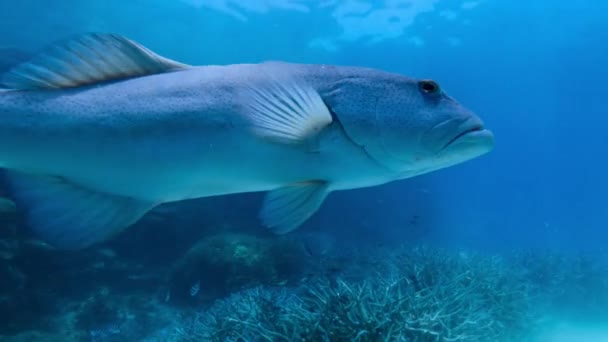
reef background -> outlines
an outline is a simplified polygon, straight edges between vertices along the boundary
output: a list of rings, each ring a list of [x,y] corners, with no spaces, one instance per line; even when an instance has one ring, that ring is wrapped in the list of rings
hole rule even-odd
[[[113,241],[84,252],[70,253],[51,250],[29,236],[10,205],[1,205],[0,234],[0,335],[17,340],[40,334],[39,339],[76,340],[136,340],[164,324],[168,335],[185,323],[175,316],[194,322],[214,300],[256,285],[312,288],[332,279],[346,279],[353,271],[359,278],[383,280],[372,275],[375,265],[352,270],[353,260],[381,260],[380,264],[401,265],[391,257],[402,248],[411,253],[421,246],[433,250],[418,263],[449,259],[458,263],[464,254],[509,260],[502,270],[535,286],[562,286],[569,296],[551,297],[579,320],[596,322],[601,329],[606,313],[594,307],[608,290],[605,268],[608,213],[605,196],[608,191],[606,149],[608,145],[605,85],[608,74],[608,25],[605,20],[608,2],[578,0],[531,0],[523,4],[505,0],[335,1],[272,1],[62,0],[43,7],[39,1],[0,2],[0,46],[34,51],[55,40],[90,31],[122,33],[162,55],[191,64],[227,64],[273,60],[370,66],[418,77],[435,79],[453,96],[479,114],[497,137],[496,149],[486,156],[431,174],[378,187],[331,194],[319,213],[295,234],[283,239],[274,238],[258,224],[257,215],[262,194],[248,194],[190,201],[163,206]],[[467,265],[471,270],[486,269],[486,260]],[[192,297],[189,290],[199,281],[201,291]],[[529,255],[522,267],[518,256]],[[217,269],[232,269],[219,277]],[[542,275],[530,276],[529,268]],[[514,311],[512,319],[524,317]]]

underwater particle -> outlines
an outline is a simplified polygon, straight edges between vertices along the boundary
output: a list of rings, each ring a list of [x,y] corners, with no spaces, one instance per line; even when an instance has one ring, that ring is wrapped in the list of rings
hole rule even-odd
[[[18,249],[18,242],[12,239],[0,239],[0,259],[6,260],[10,260],[14,258],[16,254]]]
[[[50,251],[56,250],[55,248],[44,241],[37,239],[28,239],[24,241],[24,244],[30,248],[35,249]]]
[[[189,292],[191,297],[194,297],[199,293],[200,289],[200,281],[197,281],[196,283],[192,285]]]
[[[97,252],[99,255],[104,257],[110,259],[116,258],[117,254],[116,253],[113,249],[109,248],[102,248],[104,249],[99,249]]]
[[[17,210],[15,203],[9,199],[2,197],[0,197],[0,215],[12,214],[16,212]]]
[[[234,254],[233,254],[235,258],[245,259],[245,260],[249,259],[252,255],[252,253],[251,249],[244,245],[240,244],[239,244],[235,247],[234,252]]]
[[[447,20],[451,21],[455,20],[458,16],[456,12],[451,10],[444,10],[439,13],[439,16],[444,18]]]
[[[0,264],[0,279],[2,279],[2,282],[0,282],[0,289],[3,293],[7,293],[7,291],[14,291],[19,290],[24,288],[28,281],[28,276],[16,267],[8,263]],[[0,303],[1,303],[3,296],[0,296]]]
[[[480,3],[480,1],[465,1],[461,6],[462,9],[468,10],[476,8]]]
[[[106,263],[104,261],[101,261],[97,262],[90,266],[94,269],[104,269],[106,267]]]
[[[418,215],[414,215],[410,218],[409,223],[412,225],[417,225],[419,222],[420,216]]]
[[[89,335],[93,341],[101,341],[105,340],[114,335],[117,335],[121,333],[120,325],[116,324],[110,324],[96,329],[93,329],[89,331]]]
[[[335,52],[339,50],[339,48],[335,41],[330,40],[332,39],[324,38],[317,38],[312,40],[308,43],[308,47],[315,49],[325,50],[329,52]]]
[[[450,46],[455,47],[459,46],[462,44],[462,40],[460,38],[456,37],[449,37],[445,39]]]
[[[413,36],[408,39],[410,43],[411,43],[416,46],[419,47],[423,46],[425,43],[425,42],[422,37],[418,36]]]

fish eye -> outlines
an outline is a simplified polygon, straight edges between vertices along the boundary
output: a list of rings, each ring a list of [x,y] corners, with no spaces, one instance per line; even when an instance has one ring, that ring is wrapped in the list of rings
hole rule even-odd
[[[434,94],[439,92],[440,88],[438,84],[434,81],[430,80],[423,80],[418,82],[418,86],[421,92],[427,94]]]

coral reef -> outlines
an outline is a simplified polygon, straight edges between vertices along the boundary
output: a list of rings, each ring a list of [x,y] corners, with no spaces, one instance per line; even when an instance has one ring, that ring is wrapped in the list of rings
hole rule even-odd
[[[36,241],[30,240],[11,240],[18,246],[13,258],[8,261],[0,260],[0,320],[4,323],[0,324],[0,334],[14,335],[28,329],[51,331],[57,328],[56,319],[61,316],[90,309],[86,307],[80,307],[80,303],[88,303],[92,296],[109,289],[124,296],[135,294],[144,294],[149,297],[159,287],[163,280],[163,270],[144,269],[139,265],[131,263],[117,256],[112,250],[101,248],[75,252],[58,251]],[[84,330],[86,326],[82,325],[72,330],[76,331]],[[105,302],[111,303],[106,295]]]
[[[498,256],[424,246],[390,249],[386,247],[336,244],[316,236],[266,237],[224,232],[201,239],[177,261],[168,258],[164,267],[142,265],[105,246],[77,252],[60,252],[35,241],[6,238],[10,243],[6,249],[13,251],[9,259],[0,259],[0,320],[0,340],[15,342],[38,340],[45,341],[144,341],[148,342],[191,341],[530,341],[538,330],[568,315],[578,320],[598,319],[597,325],[608,324],[608,264],[596,255],[569,255],[539,250]]]
[[[201,240],[188,251],[175,265],[169,277],[169,289],[168,297],[172,301],[195,304],[198,300],[193,300],[194,295],[203,301],[225,296],[234,291],[260,284],[285,284],[297,278],[305,269],[306,255],[301,245],[295,241],[287,239],[257,237],[250,235],[231,233],[224,233],[208,237]],[[199,291],[195,294],[191,291],[193,286],[201,287]]]

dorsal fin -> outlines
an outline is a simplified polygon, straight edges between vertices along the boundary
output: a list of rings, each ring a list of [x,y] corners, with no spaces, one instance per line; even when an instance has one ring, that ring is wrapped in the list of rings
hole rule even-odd
[[[187,65],[160,56],[139,44],[120,35],[91,33],[51,46],[27,62],[17,65],[1,76],[0,83],[3,87],[18,90],[72,88],[98,83],[173,71],[187,68]]]

